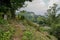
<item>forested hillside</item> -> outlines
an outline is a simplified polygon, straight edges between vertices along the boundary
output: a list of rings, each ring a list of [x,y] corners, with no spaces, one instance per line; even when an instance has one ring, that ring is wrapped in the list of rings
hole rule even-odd
[[[37,15],[33,12],[29,12],[25,10],[18,12],[17,14],[15,13],[16,11],[17,10],[22,7],[23,7],[25,1],[29,1],[32,2],[32,0],[0,0],[0,40],[60,40],[60,14],[56,14],[58,13],[59,10],[60,12],[60,6],[59,8],[57,4],[53,4],[53,6],[52,6],[47,10],[46,15],[42,16],[43,15]]]

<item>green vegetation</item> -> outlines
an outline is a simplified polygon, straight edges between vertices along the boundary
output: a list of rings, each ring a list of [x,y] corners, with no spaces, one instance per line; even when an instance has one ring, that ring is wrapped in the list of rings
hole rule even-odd
[[[5,19],[0,19],[0,40],[12,40],[12,36],[14,32],[14,28],[10,25],[9,25],[8,21],[4,20]]]
[[[24,35],[22,39],[23,40],[32,40],[32,33],[29,31],[25,31],[23,35]]]
[[[9,17],[15,18],[15,11],[19,8],[23,7],[24,2],[27,1],[33,1],[31,0],[2,0],[4,1],[0,0],[0,12],[4,13],[1,15],[7,15]],[[10,14],[12,15],[9,15]]]
[[[28,1],[28,0],[2,0],[4,1],[1,0],[0,3],[0,40],[60,40],[60,14],[57,15],[58,11],[60,11],[60,9],[59,9],[57,4],[53,4],[53,6],[48,9],[46,15],[45,16],[37,15],[36,15],[32,12],[23,11],[19,12],[16,16],[15,12],[16,10],[22,7],[23,7],[24,2],[27,1]],[[29,0],[30,1],[31,1],[33,0]]]
[[[32,17],[34,20],[31,22],[31,19],[28,20],[27,19],[29,18],[29,16],[27,16],[28,18],[27,19],[25,18],[27,20],[28,23],[27,24],[29,24],[30,26],[34,26],[34,28],[36,28],[38,31],[45,31],[48,32],[50,35],[53,35],[58,38],[58,40],[60,39],[59,31],[60,32],[60,17],[59,14],[57,15],[57,13],[59,11],[59,8],[57,8],[58,5],[56,4],[53,5],[53,7],[50,7],[50,9],[47,10],[47,15],[44,16],[40,16],[40,15],[37,16],[36,14],[34,17],[32,17],[33,15],[31,16],[30,17]],[[40,24],[40,26],[37,27],[37,26],[36,27],[34,23],[31,23],[34,22]],[[37,20],[35,21],[36,18]],[[27,15],[26,12],[25,13]],[[23,15],[25,17],[25,15]],[[35,18],[35,19],[34,19]],[[30,21],[29,21],[30,20]],[[39,22],[39,23],[38,22]],[[25,25],[26,25],[26,24]]]
[[[56,38],[48,33],[48,32],[41,30],[41,32],[37,31],[34,27],[28,25],[24,28],[26,28],[26,31],[23,32],[23,36],[22,39],[25,40],[57,40],[57,38]]]

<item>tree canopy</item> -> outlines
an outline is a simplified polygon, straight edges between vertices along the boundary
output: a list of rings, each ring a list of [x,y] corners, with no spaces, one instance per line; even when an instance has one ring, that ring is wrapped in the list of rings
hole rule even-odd
[[[10,11],[13,16],[15,16],[15,12],[14,14],[15,10],[17,10],[17,9],[22,7],[25,1],[33,1],[31,0],[0,0],[0,12],[2,12],[7,13],[5,12]]]

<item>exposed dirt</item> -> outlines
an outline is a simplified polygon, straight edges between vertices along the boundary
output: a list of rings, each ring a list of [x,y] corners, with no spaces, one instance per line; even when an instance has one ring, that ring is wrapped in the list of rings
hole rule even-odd
[[[14,26],[15,30],[15,32],[13,36],[13,40],[22,40],[23,32],[25,29],[24,25],[21,23],[15,22],[17,21],[13,21],[12,20],[11,25]]]

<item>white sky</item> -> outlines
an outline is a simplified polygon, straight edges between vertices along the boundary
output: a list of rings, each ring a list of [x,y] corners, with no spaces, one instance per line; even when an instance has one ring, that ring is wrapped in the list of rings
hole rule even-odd
[[[28,4],[27,7],[19,9],[21,10],[25,10],[28,11],[35,12],[35,14],[40,15],[44,15],[44,14],[48,8],[48,7],[53,5],[53,3],[55,3],[60,4],[60,0],[34,0],[31,2],[25,2],[25,4]]]

